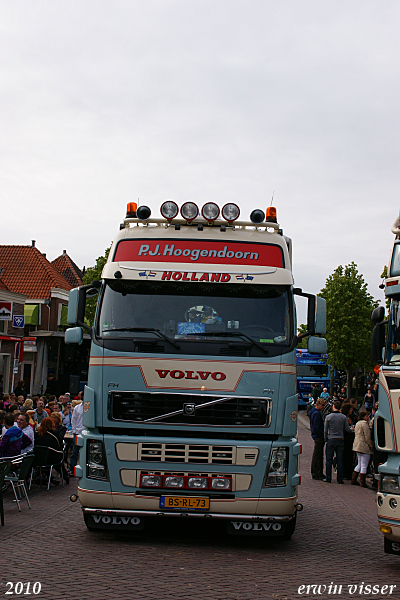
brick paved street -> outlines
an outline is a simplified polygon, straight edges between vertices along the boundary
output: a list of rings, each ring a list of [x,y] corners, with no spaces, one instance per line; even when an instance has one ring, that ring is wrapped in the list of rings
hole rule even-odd
[[[0,561],[1,573],[0,597],[7,591],[6,582],[41,582],[42,590],[38,598],[48,600],[70,599],[74,600],[129,599],[158,600],[179,598],[216,600],[291,599],[303,597],[297,592],[299,585],[322,584],[343,584],[341,598],[362,597],[358,594],[349,595],[347,585],[366,583],[397,586],[391,597],[400,599],[400,562],[398,558],[383,554],[383,537],[378,530],[374,491],[348,485],[327,484],[312,480],[309,475],[312,441],[308,430],[299,422],[299,437],[303,446],[300,497],[305,509],[299,514],[297,528],[292,540],[285,542],[267,538],[259,539],[227,536],[221,528],[212,528],[210,523],[176,523],[156,521],[149,530],[133,534],[97,533],[89,532],[84,525],[79,505],[70,502],[69,497],[76,487],[76,479],[69,486],[35,491],[31,495],[32,511],[25,504],[19,514],[9,492],[5,497],[5,525],[0,531],[2,548]],[[332,598],[326,593],[313,597]],[[373,598],[388,598],[379,593]]]

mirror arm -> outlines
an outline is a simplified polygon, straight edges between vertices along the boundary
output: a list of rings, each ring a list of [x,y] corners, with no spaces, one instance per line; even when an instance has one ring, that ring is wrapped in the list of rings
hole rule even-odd
[[[308,331],[306,332],[296,336],[297,344],[297,342],[305,338],[306,337],[308,337],[314,334],[313,333],[312,331]]]
[[[76,325],[81,327],[85,329],[88,333],[91,333],[92,329],[93,328],[80,321],[77,321]]]
[[[303,292],[301,288],[293,288],[293,294],[299,296],[307,298],[309,300],[308,304],[307,317],[307,326],[309,327],[311,323],[314,323],[314,329],[309,329],[304,333],[297,336],[297,339],[300,340],[308,336],[315,334],[315,320],[316,300],[316,296],[313,294]]]

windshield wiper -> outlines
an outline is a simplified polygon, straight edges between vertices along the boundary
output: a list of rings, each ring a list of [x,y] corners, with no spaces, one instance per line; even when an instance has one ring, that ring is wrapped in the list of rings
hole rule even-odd
[[[264,353],[268,354],[270,352],[266,348],[249,336],[239,331],[231,332],[221,331],[223,332],[211,331],[213,332],[208,332],[190,333],[186,335],[190,336],[213,337],[241,337],[249,341],[253,345],[255,345],[261,349]]]
[[[122,328],[118,328],[107,330],[109,332],[119,331],[121,332],[125,331],[130,332],[145,332],[143,333],[152,332],[158,334],[160,337],[164,339],[178,349],[180,349],[180,345],[170,338],[164,334],[158,329],[154,328],[136,327],[126,327]]]

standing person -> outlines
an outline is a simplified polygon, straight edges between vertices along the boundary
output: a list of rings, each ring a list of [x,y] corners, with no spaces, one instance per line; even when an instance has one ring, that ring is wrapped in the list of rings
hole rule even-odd
[[[347,394],[345,388],[343,387],[338,395],[338,399],[342,402],[347,398]]]
[[[320,397],[322,392],[322,388],[320,387],[319,383],[315,384],[314,383],[314,387],[312,391],[312,397],[314,400],[315,401]]]
[[[367,392],[364,397],[364,402],[365,410],[369,412],[369,414],[372,410],[372,408],[375,403],[375,399],[373,394],[372,393],[371,388],[368,388]]]
[[[358,416],[359,412],[358,403],[357,399],[353,398],[351,399],[350,400],[350,404],[352,405],[353,409],[351,416],[353,424],[354,425],[356,424],[358,420]]]
[[[373,388],[372,392],[374,396],[375,400],[375,402],[378,402],[378,389],[379,385],[378,381],[376,381],[373,386]]]
[[[374,447],[371,435],[371,431],[369,425],[369,413],[366,411],[360,411],[357,423],[355,429],[355,438],[353,446],[353,451],[357,452],[357,458],[358,462],[354,470],[351,483],[353,485],[359,485],[362,487],[366,488],[366,475],[368,466]],[[360,474],[360,484],[357,483],[358,474]]]
[[[320,398],[316,401],[316,406],[311,409],[309,413],[311,435],[314,441],[314,450],[311,465],[311,470],[312,478],[316,480],[324,480],[323,469],[323,464],[324,436],[324,424],[321,412],[325,405],[325,400]]]
[[[341,406],[340,401],[336,401],[332,407],[332,412],[325,418],[324,437],[326,444],[326,478],[322,481],[331,483],[332,465],[334,455],[336,455],[337,469],[337,481],[339,484],[343,484],[343,464],[344,442],[344,432],[352,433],[351,432],[346,416],[340,412]]]
[[[76,405],[74,409],[72,414],[71,423],[72,431],[74,436],[78,435],[82,432],[84,428],[82,420],[83,420],[83,401]],[[80,448],[78,445],[74,444],[73,451],[70,460],[69,473],[72,477],[74,474],[74,469],[78,461]],[[82,401],[83,399],[83,393],[82,395]]]
[[[341,413],[347,417],[348,423],[352,430],[349,434],[346,430],[344,433],[344,447],[343,460],[344,466],[343,475],[344,479],[351,480],[352,478],[353,468],[354,464],[353,459],[353,444],[355,435],[353,431],[353,418],[352,420],[353,406],[349,401],[343,404],[341,409]]]
[[[322,392],[320,396],[321,398],[325,399],[329,398],[329,393],[328,395],[327,389],[328,388],[324,387]]]
[[[23,398],[22,405],[25,400],[26,400],[27,394],[27,392],[25,388],[25,382],[22,380],[21,379],[18,383],[18,384],[14,391],[15,396],[18,398],[18,396],[23,396]]]

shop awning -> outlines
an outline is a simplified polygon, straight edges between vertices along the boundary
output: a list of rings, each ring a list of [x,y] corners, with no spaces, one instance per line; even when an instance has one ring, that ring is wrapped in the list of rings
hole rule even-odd
[[[39,305],[35,304],[24,304],[25,325],[38,325],[39,323]]]

